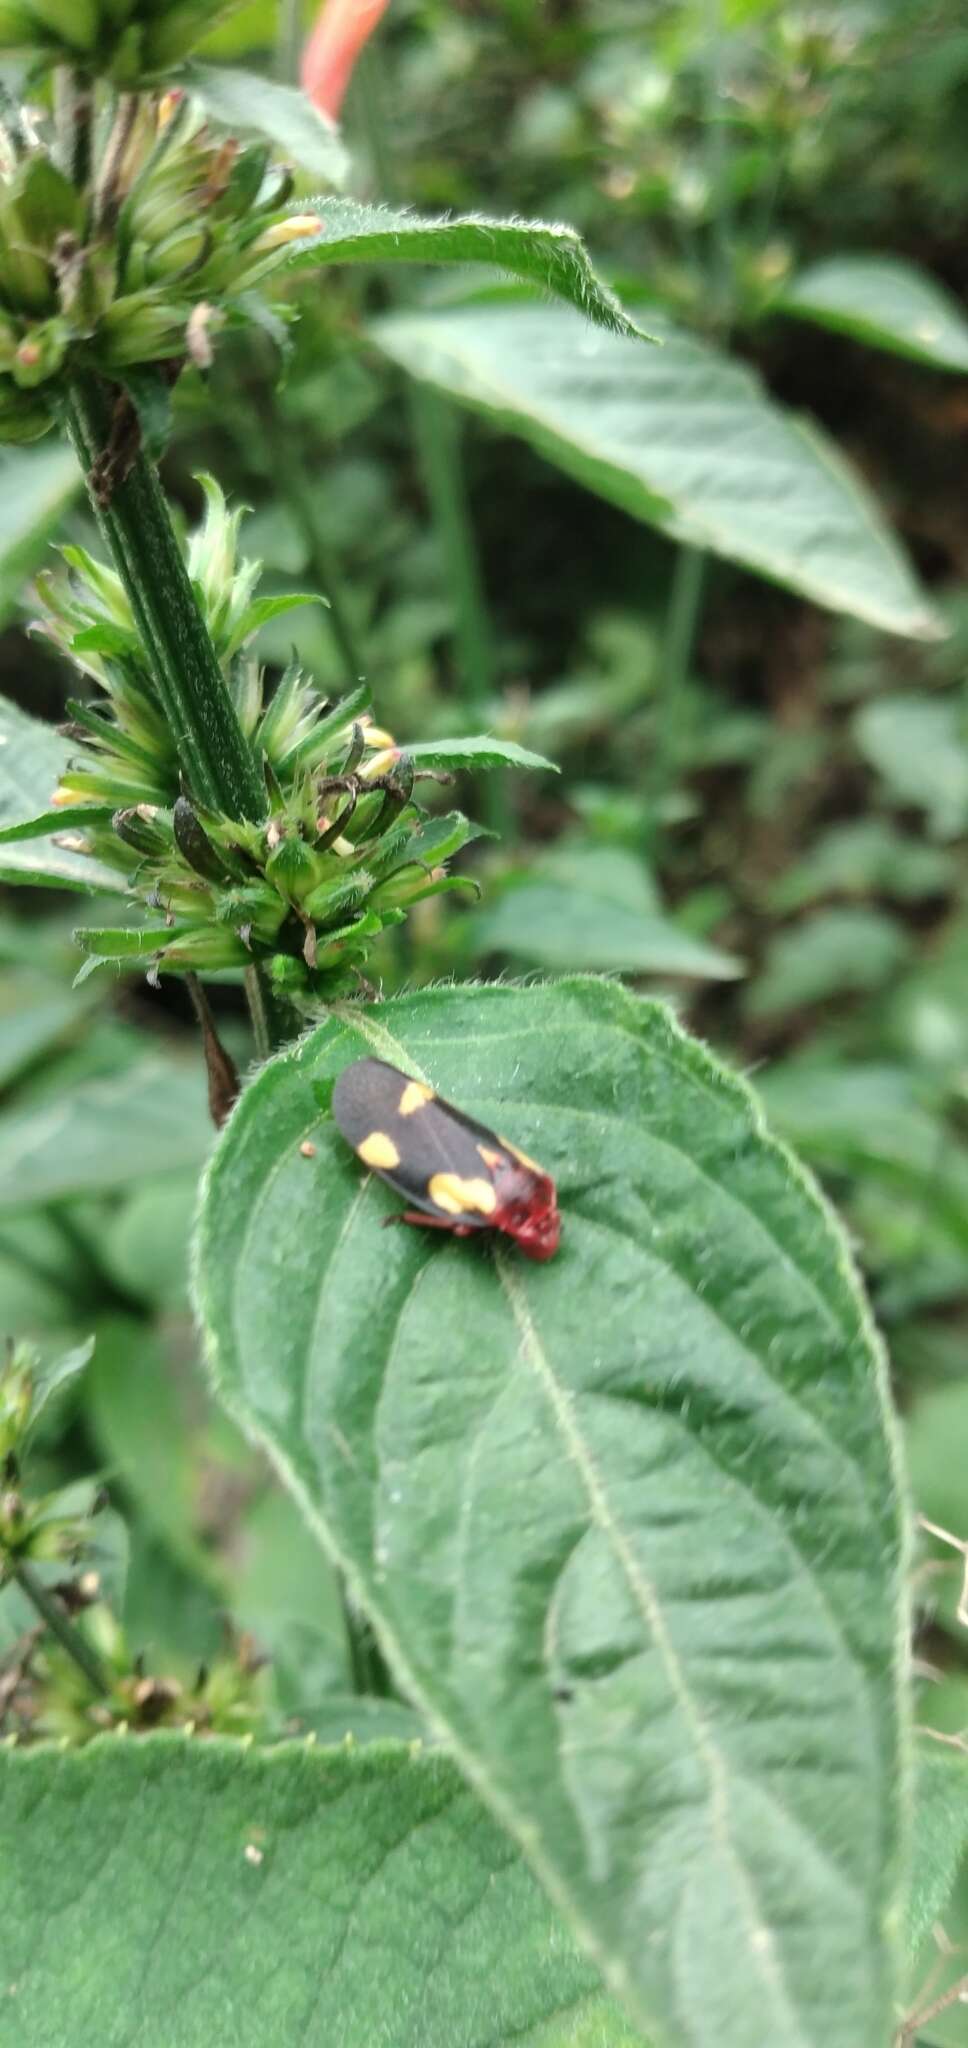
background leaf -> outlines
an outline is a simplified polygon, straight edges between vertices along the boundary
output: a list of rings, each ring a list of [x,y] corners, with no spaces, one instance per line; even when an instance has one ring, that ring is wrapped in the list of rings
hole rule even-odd
[[[84,1020],[83,1006],[74,995],[51,979],[26,971],[14,972],[7,970],[0,979],[0,1090],[5,1088],[59,1042],[77,1034]]]
[[[963,1857],[968,1849],[968,1753],[958,1747],[926,1742],[919,1753],[916,1780],[914,1846],[908,1913],[908,1941],[914,1954],[943,1914],[951,1896]]]
[[[882,894],[906,902],[946,892],[953,872],[950,856],[943,850],[897,830],[886,820],[873,816],[830,827],[769,889],[770,908],[781,913],[798,909],[826,895],[853,895]]]
[[[854,721],[854,734],[863,754],[884,779],[890,794],[899,803],[916,805],[926,811],[932,831],[941,839],[959,836],[968,826],[968,743],[963,712],[956,702],[900,694],[884,697],[861,708]]]
[[[678,539],[722,555],[827,605],[903,635],[936,638],[940,623],[871,498],[820,430],[785,412],[770,399],[753,372],[649,315],[662,348],[638,349],[620,334],[591,333],[568,309],[527,304],[485,304],[442,311],[409,311],[382,318],[370,330],[379,347],[411,373],[484,412],[503,428],[518,433],[594,492]]]
[[[80,491],[82,480],[77,461],[71,450],[54,438],[42,447],[0,453],[0,626],[7,623],[22,600],[24,583],[39,564],[67,509]]]
[[[806,269],[786,289],[775,310],[849,335],[854,338],[945,370],[968,372],[968,321],[956,300],[930,276],[913,264],[892,257],[847,255],[829,258]]]
[[[225,1740],[156,1734],[138,1741],[104,1737],[69,1755],[50,1749],[4,1754],[0,1768],[0,1912],[4,1928],[4,1996],[0,2010],[0,2042],[7,2048],[104,2048],[107,2041],[148,2048],[163,2042],[202,2048],[224,2039],[228,2014],[236,2048],[322,2048],[392,2039],[395,2048],[453,2048],[470,2041],[467,2014],[474,2012],[473,2048],[636,2048],[635,2038],[580,1957],[524,1864],[446,1759],[387,1744],[327,1753],[294,1743],[263,1753]]]
[[[671,1024],[667,1011],[608,984],[577,980],[538,988],[441,989],[341,1013],[263,1070],[240,1099],[208,1174],[197,1255],[197,1291],[219,1392],[240,1421],[264,1442],[375,1621],[399,1677],[569,1911],[615,1987],[677,2047],[884,2047],[894,1990],[884,1931],[897,1907],[899,1527],[883,1372],[840,1234],[791,1159],[765,1136],[752,1095]],[[510,1136],[558,1177],[564,1222],[562,1250],[548,1266],[380,1224],[400,1203],[350,1155],[327,1114],[335,1074],[366,1051],[424,1073],[450,1099]]]
[[[748,992],[747,1007],[749,1016],[761,1019],[840,995],[879,988],[896,973],[909,946],[903,927],[885,911],[851,906],[840,906],[814,912],[796,925],[778,932],[770,943],[760,974]]]
[[[582,239],[572,227],[542,222],[491,219],[480,215],[431,218],[382,206],[365,206],[351,200],[322,200],[323,226],[316,240],[301,242],[288,267],[292,269],[317,268],[326,263],[374,262],[491,265],[537,285],[576,306],[585,319],[617,334],[640,341],[650,338],[595,273]]]
[[[246,70],[198,63],[189,64],[185,78],[188,89],[198,97],[210,115],[235,137],[255,137],[270,142],[283,160],[337,188],[345,184],[350,164],[335,125],[316,109],[302,91]]]
[[[968,1248],[968,1153],[923,1105],[916,1075],[898,1065],[873,1061],[843,1061],[832,1065],[818,1058],[789,1059],[758,1076],[758,1087],[779,1130],[818,1168],[838,1173],[859,1171],[916,1198],[925,1216],[933,1215],[959,1245]]]
[[[487,734],[462,739],[421,742],[407,747],[406,751],[419,767],[441,767],[457,771],[465,768],[475,772],[492,767],[510,766],[533,770],[557,772],[556,764],[510,740]]]
[[[502,955],[550,970],[591,970],[728,980],[742,973],[742,964],[725,951],[696,939],[664,913],[640,861],[621,849],[588,848],[570,852],[563,849],[531,864],[532,879],[522,879],[472,919],[471,940],[475,956]]]
[[[47,1095],[0,1115],[0,1211],[128,1185],[151,1173],[159,1174],[202,1163],[212,1138],[203,1071],[199,1066],[151,1054],[122,1073],[111,1073]]]
[[[29,717],[10,701],[0,697],[0,828],[16,826],[48,810],[51,794],[72,753],[72,747],[50,727]],[[0,879],[86,890],[124,890],[123,879],[115,869],[58,845],[54,837],[0,843]],[[68,835],[73,828],[69,810],[63,813],[59,832]]]
[[[101,1455],[102,1468],[112,1479],[120,1475],[149,1525],[183,1564],[204,1579],[213,1575],[194,1534],[196,1469],[200,1455],[179,1404],[175,1384],[166,1367],[162,1345],[151,1325],[131,1318],[114,1317],[100,1323],[88,1383],[90,1423]]]

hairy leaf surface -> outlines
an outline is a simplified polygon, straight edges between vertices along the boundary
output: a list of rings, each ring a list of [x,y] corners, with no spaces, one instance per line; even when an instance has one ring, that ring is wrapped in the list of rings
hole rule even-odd
[[[0,1914],[4,1931],[0,2042],[4,2048],[190,2048],[358,2048],[384,2042],[405,2048],[637,2048],[636,2040],[553,1913],[523,1861],[444,1757],[386,1743],[327,1752],[291,1743],[263,1753],[226,1740],[155,1735],[140,1739],[98,1738],[82,1751],[7,1752],[0,1763]]]
[[[519,1842],[639,2021],[675,2048],[884,2048],[891,2017],[893,1935],[899,1922],[897,1645],[902,1627],[897,1490],[882,1368],[842,1237],[804,1174],[767,1135],[752,1094],[674,1026],[666,1010],[604,982],[576,979],[549,986],[432,989],[369,1009],[350,1005],[262,1070],[233,1113],[208,1174],[197,1251],[197,1293],[217,1385],[230,1409],[271,1454],[370,1614],[403,1687]],[[333,1082],[345,1063],[371,1052],[402,1066],[525,1149],[557,1177],[563,1217],[562,1250],[550,1263],[381,1223],[400,1203],[343,1145],[328,1114]]]
[[[40,564],[50,542],[83,482],[73,451],[54,439],[40,448],[7,449],[0,453],[0,624],[5,624],[15,611],[22,594],[24,583]]]
[[[318,237],[296,247],[289,268],[306,269],[333,263],[378,262],[496,266],[569,302],[589,321],[640,343],[651,338],[625,310],[607,285],[597,277],[584,244],[574,228],[554,223],[493,219],[478,215],[425,217],[402,210],[325,198],[319,202],[323,222]]]
[[[20,835],[41,813],[49,833],[55,822],[49,808],[52,791],[71,756],[72,748],[52,727],[30,717],[9,701],[0,700],[0,879],[11,881],[86,890],[124,890],[124,880],[118,872],[58,842],[78,829],[68,808],[56,820],[56,836]]]

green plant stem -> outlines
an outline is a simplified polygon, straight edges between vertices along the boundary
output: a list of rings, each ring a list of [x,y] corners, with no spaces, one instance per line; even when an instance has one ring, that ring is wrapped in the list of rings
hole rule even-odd
[[[282,83],[289,84],[294,82],[298,76],[300,51],[303,33],[303,8],[300,0],[280,0],[275,41],[274,66],[276,78]]]
[[[97,1695],[104,1696],[111,1691],[111,1681],[95,1652],[70,1620],[55,1596],[46,1588],[25,1559],[10,1558],[7,1567],[11,1575],[51,1632],[70,1656]]]
[[[297,1034],[292,1013],[288,1005],[277,997],[259,965],[253,963],[244,969],[244,984],[252,1025],[257,1055],[261,1062],[268,1059],[274,1051],[291,1040]]]
[[[309,548],[314,580],[327,600],[329,619],[349,687],[355,688],[364,673],[364,664],[360,647],[340,593],[339,574],[328,543],[321,532],[302,450],[294,436],[287,436],[285,446],[285,490]]]
[[[473,525],[469,510],[460,455],[459,428],[455,409],[437,393],[413,379],[409,388],[414,444],[456,611],[455,641],[458,677],[470,717],[482,722],[492,708],[497,693],[493,640]],[[358,68],[355,99],[361,113],[373,169],[382,199],[397,201],[399,190],[386,117],[381,53],[375,40],[364,49]],[[487,823],[503,836],[510,823],[506,778],[498,770],[481,779],[476,794]]]
[[[69,386],[65,409],[67,430],[87,481],[93,509],[126,591],[189,791],[204,803],[232,817],[258,820],[265,812],[265,792],[253,753],[245,739],[187,571],[156,471],[139,448],[119,466],[118,478],[101,489],[92,488],[92,475],[103,466],[124,394],[92,377],[74,377]]]
[[[682,691],[687,677],[701,610],[706,557],[702,549],[682,545],[677,549],[661,650],[655,704],[652,757],[647,780],[648,809],[646,830],[648,852],[654,859],[661,832],[660,809],[676,777]]]
[[[732,236],[732,209],[729,185],[730,169],[730,139],[722,102],[723,60],[725,41],[722,0],[706,0],[706,57],[704,71],[704,143],[709,191],[712,195],[711,241],[707,288],[708,304],[716,334],[725,341],[733,319],[735,288]]]
[[[492,716],[497,692],[493,643],[476,542],[468,506],[460,453],[459,426],[453,407],[430,388],[414,381],[410,391],[415,443],[433,520],[444,559],[447,583],[456,611],[455,642],[458,678],[469,719],[479,730]],[[502,833],[508,825],[507,782],[498,770],[481,779],[478,798],[489,826]]]

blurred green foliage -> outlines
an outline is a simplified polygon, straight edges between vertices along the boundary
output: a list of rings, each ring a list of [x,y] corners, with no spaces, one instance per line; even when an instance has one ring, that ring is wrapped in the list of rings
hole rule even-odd
[[[945,1536],[925,1537],[916,1560],[921,1722],[950,1736],[968,1730],[968,1636],[959,1607],[968,1501],[968,406],[957,370],[968,268],[961,223],[968,198],[968,33],[957,0],[793,7],[750,0],[494,0],[487,6],[398,0],[353,83],[344,126],[361,197],[566,219],[587,235],[596,261],[648,327],[650,302],[755,368],[780,403],[811,415],[851,459],[895,528],[947,632],[932,643],[892,637],[707,556],[683,607],[682,548],[537,452],[506,420],[471,420],[391,367],[369,330],[387,312],[432,315],[463,294],[428,271],[392,292],[370,271],[336,270],[303,292],[284,380],[273,334],[225,335],[210,373],[181,380],[165,480],[194,519],[202,465],[252,508],[242,538],[276,596],[318,584],[330,601],[268,621],[257,644],[274,674],[295,655],[334,694],[366,673],[381,726],[443,742],[471,726],[552,755],[562,775],[459,782],[501,837],[479,840],[461,863],[485,890],[482,910],[435,898],[380,941],[375,974],[386,993],[456,972],[601,969],[669,995],[689,1023],[756,1079],[774,1126],[811,1162],[848,1221],[887,1343],[910,1448],[915,1505]],[[38,1487],[103,1478],[122,1532],[109,1564],[118,1622],[151,1671],[189,1688],[199,1660],[242,1671],[262,1727],[351,1725],[349,1645],[330,1571],[267,1469],[208,1401],[187,1308],[187,1246],[198,1175],[211,1140],[187,1002],[102,971],[71,995],[73,915],[62,869],[29,899],[5,890],[0,934],[0,1327],[33,1338],[48,1361],[95,1333],[94,1362],[40,1418],[30,1456]],[[50,652],[12,624],[0,641],[0,687],[21,708],[56,718],[72,682]],[[62,462],[52,461],[0,564],[4,612],[27,561],[35,567],[70,493]],[[953,1955],[928,1935],[914,1972],[929,2004],[967,1965],[968,1897],[941,1917]],[[271,66],[275,10],[258,3],[218,30],[209,54]],[[795,288],[810,265],[879,255],[894,267],[858,298],[855,267],[820,327],[823,292]],[[208,985],[224,1037],[243,1067],[250,1053],[239,990],[230,974]],[[968,2018],[953,2004],[916,2035],[942,2048],[968,2043]],[[16,1645],[22,1620],[13,1592],[0,1598],[3,1643]],[[22,1704],[26,1718],[51,1712],[43,1675]],[[61,531],[87,545],[87,519],[72,509]],[[909,298],[911,268],[944,303]],[[497,281],[474,290],[496,305],[517,303]]]

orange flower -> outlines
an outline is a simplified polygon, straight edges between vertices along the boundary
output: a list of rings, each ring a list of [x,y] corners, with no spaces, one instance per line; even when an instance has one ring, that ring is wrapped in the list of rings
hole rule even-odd
[[[302,53],[301,82],[308,97],[323,114],[332,119],[337,116],[360,51],[377,26],[390,0],[325,0]]]

